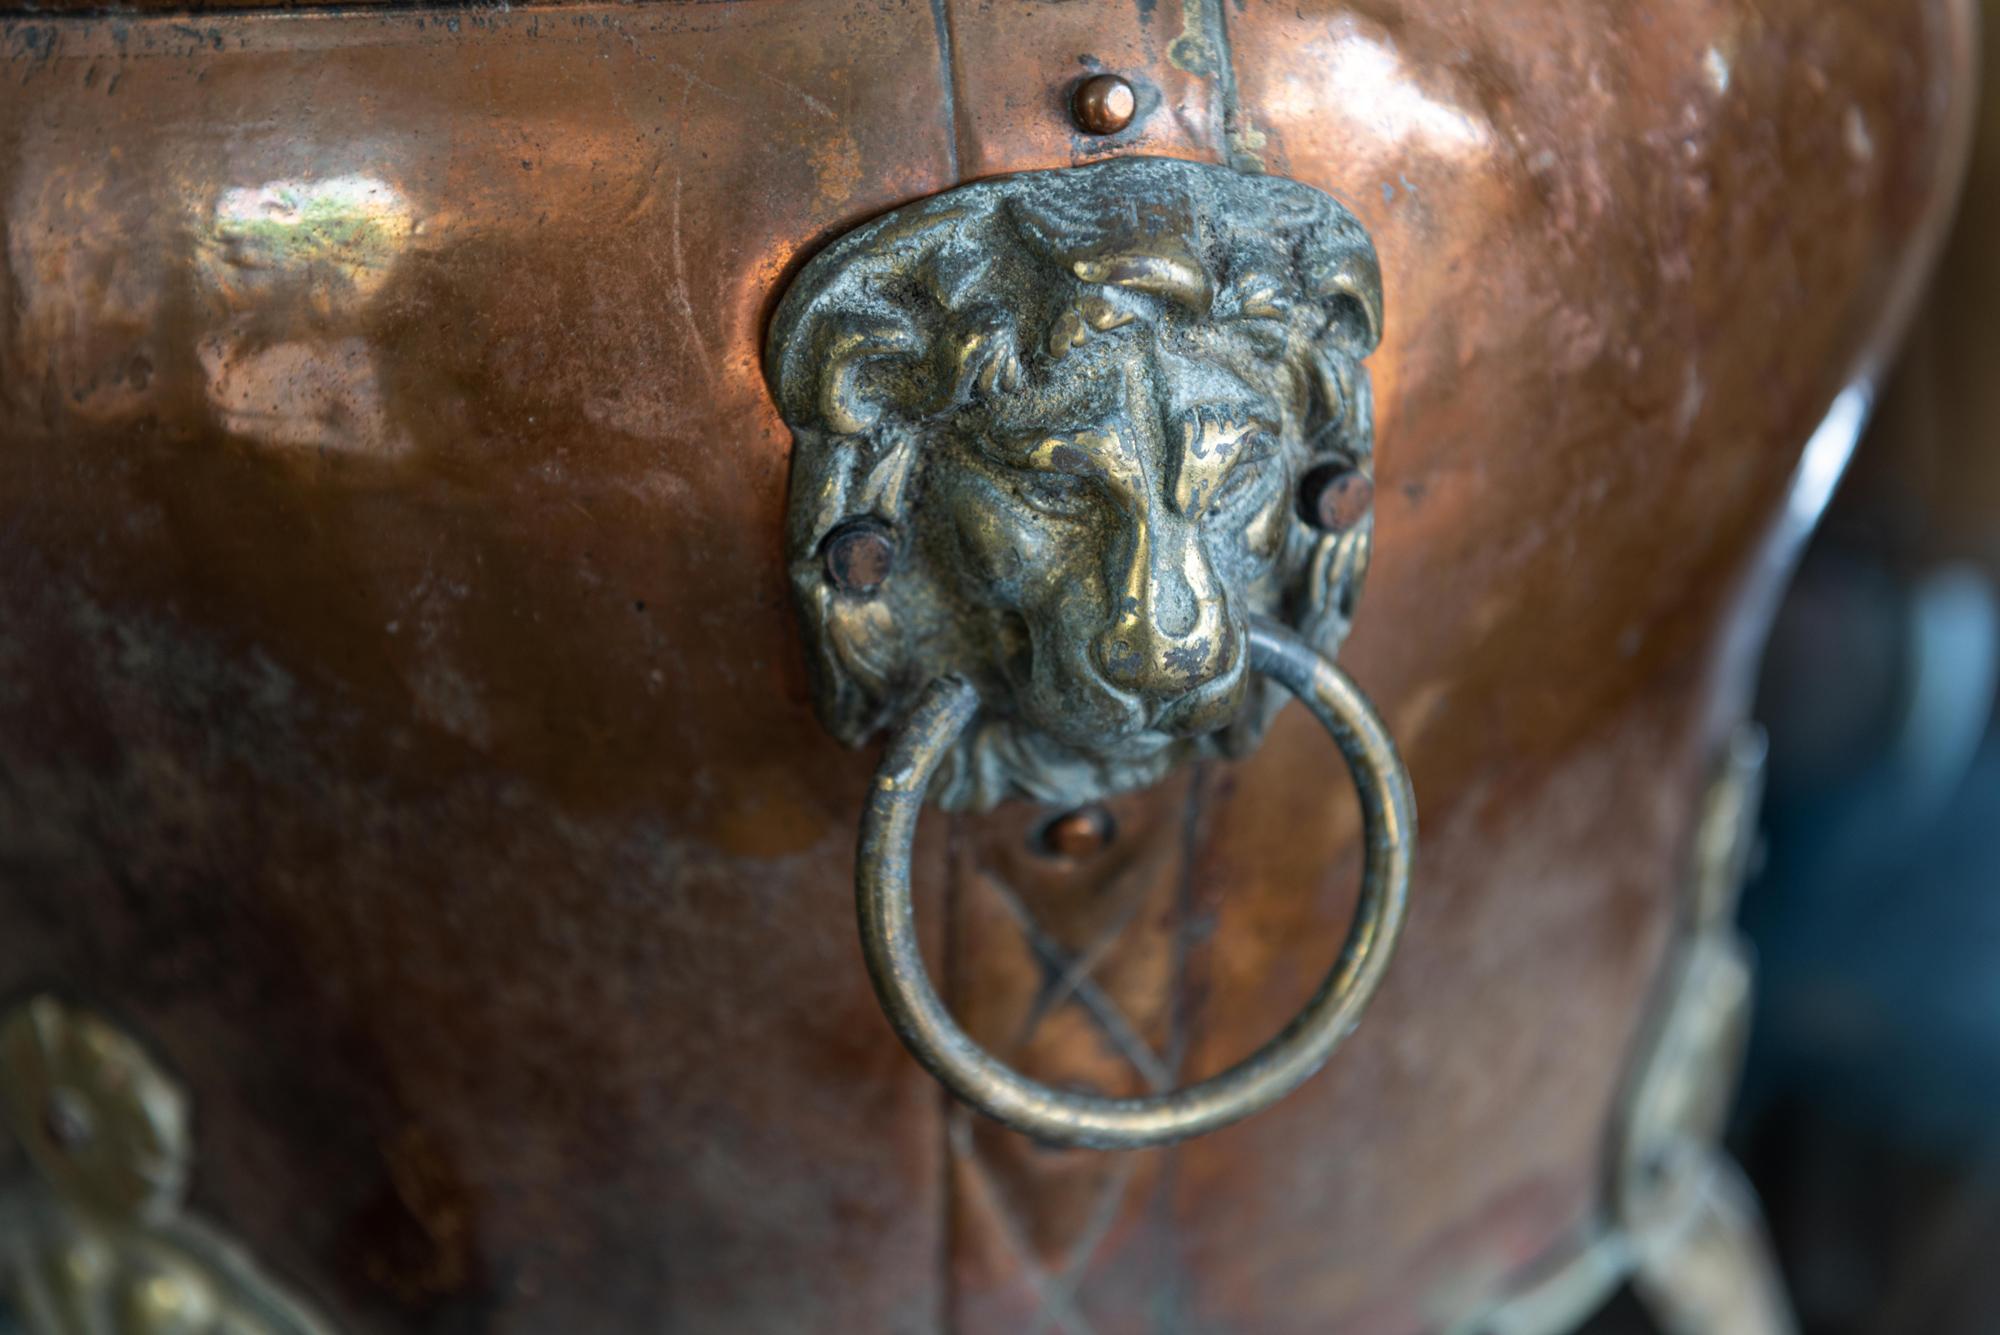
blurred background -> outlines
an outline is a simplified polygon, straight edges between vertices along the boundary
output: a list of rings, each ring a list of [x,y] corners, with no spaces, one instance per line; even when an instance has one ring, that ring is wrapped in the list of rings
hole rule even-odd
[[[1729,1139],[1757,1188],[1805,1335],[1993,1335],[2000,1330],[2000,986],[2000,735],[1993,726],[2000,679],[2000,96],[1994,37],[2000,4],[1988,3],[1984,108],[1961,213],[1926,302],[1838,494],[1806,554],[1772,633],[1756,710],[1771,744],[1762,838],[1742,900],[1742,921],[1758,955],[1757,1001],[1748,1061]],[[1648,1327],[1627,1294],[1597,1324],[1603,1335]]]
[[[1732,1142],[1760,1191],[1805,1331],[1836,1335],[1987,1335],[2000,1330],[2000,1029],[2000,743],[1993,726],[2000,661],[2000,289],[2000,101],[1987,97],[1962,213],[1929,298],[1845,481],[1807,555],[1776,624],[1763,669],[1758,710],[1771,742],[1761,865],[1744,892],[1743,923],[1759,954],[1758,1006]],[[1989,42],[1985,87],[2000,74]]]

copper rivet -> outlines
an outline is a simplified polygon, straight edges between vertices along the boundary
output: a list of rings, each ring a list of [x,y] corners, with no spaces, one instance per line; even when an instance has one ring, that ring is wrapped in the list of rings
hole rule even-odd
[[[1114,74],[1099,74],[1084,80],[1076,87],[1072,99],[1072,114],[1079,127],[1092,135],[1112,135],[1124,130],[1131,124],[1137,108],[1136,96],[1130,82]]]
[[[871,520],[855,520],[839,526],[825,540],[822,551],[823,562],[829,579],[839,588],[854,593],[865,594],[874,592],[887,577],[893,564],[894,548],[888,534],[879,522]]]
[[[1300,490],[1300,510],[1306,522],[1324,531],[1340,533],[1351,529],[1366,517],[1372,505],[1374,494],[1372,480],[1365,474],[1347,465],[1334,463],[1322,465],[1311,470],[1302,482]]]
[[[1045,851],[1069,859],[1087,858],[1100,852],[1109,845],[1115,832],[1115,825],[1109,812],[1099,805],[1093,804],[1069,812],[1052,820],[1043,828],[1041,839]]]

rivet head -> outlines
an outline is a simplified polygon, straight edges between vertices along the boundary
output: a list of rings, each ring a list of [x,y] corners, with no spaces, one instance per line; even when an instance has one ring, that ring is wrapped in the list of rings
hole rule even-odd
[[[1374,491],[1372,480],[1360,470],[1342,463],[1328,463],[1310,470],[1300,485],[1300,511],[1305,523],[1329,533],[1345,533],[1366,518],[1372,506]]]
[[[894,560],[894,546],[886,529],[878,520],[858,519],[841,524],[828,534],[822,545],[822,558],[827,577],[838,589],[857,594],[870,594],[876,591],[890,573]]]
[[[1042,827],[1039,844],[1045,853],[1070,860],[1079,860],[1096,855],[1108,847],[1115,835],[1115,823],[1109,812],[1100,805],[1092,804],[1071,811],[1055,818]]]
[[[1130,125],[1137,110],[1137,99],[1133,87],[1125,78],[1112,74],[1098,74],[1084,80],[1075,87],[1071,102],[1072,114],[1078,126],[1087,133],[1100,136],[1118,134]]]

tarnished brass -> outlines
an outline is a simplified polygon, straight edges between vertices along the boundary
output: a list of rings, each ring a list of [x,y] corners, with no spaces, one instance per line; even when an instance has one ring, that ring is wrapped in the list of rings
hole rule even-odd
[[[1664,982],[1663,1003],[1647,1042],[1640,1048],[1626,1115],[1616,1130],[1610,1205],[1633,1249],[1633,1281],[1665,1335],[1796,1335],[1797,1328],[1753,1188],[1720,1144],[1747,1048],[1752,992],[1752,957],[1735,926],[1738,899],[1756,837],[1767,747],[1762,729],[1746,724],[1732,737],[1706,793],[1695,843],[1683,952]]]
[[[1329,657],[1345,638],[1367,565],[1373,524],[1356,513],[1336,532],[1308,523],[1295,499],[1301,478],[1328,467],[1365,478],[1373,458],[1370,384],[1361,363],[1381,335],[1382,293],[1375,252],[1359,222],[1330,196],[1295,182],[1165,159],[1129,159],[977,183],[931,197],[859,228],[808,264],[781,304],[766,360],[795,443],[789,537],[794,586],[805,619],[822,721],[849,744],[903,719],[929,682],[958,676],[977,691],[981,715],[946,756],[934,797],[949,809],[983,809],[1010,795],[1070,805],[1153,782],[1183,758],[1247,753],[1283,698],[1250,682],[1247,625],[1253,615],[1280,619]],[[861,524],[881,525],[896,549],[889,573],[862,586],[830,578],[826,548]]]
[[[879,999],[912,1054],[965,1101],[1046,1142],[1116,1149],[1167,1143],[1219,1127],[1267,1106],[1316,1072],[1355,1023],[1393,952],[1407,899],[1415,816],[1407,776],[1372,705],[1330,661],[1348,629],[1369,553],[1373,411],[1362,359],[1379,342],[1383,298],[1374,248],[1357,220],[1329,196],[1297,183],[1179,161],[1140,158],[981,182],[927,199],[860,228],[807,265],[777,312],[766,360],[795,443],[789,545],[825,723],[850,744],[897,724],[863,818],[856,876],[863,947]],[[1059,1090],[1010,1070],[962,1031],[937,995],[917,945],[909,870],[918,809],[931,796],[949,808],[984,808],[1013,795],[1073,805],[1153,782],[1187,757],[1249,752],[1283,700],[1253,670],[1303,699],[1340,743],[1361,794],[1367,849],[1362,895],[1346,948],[1305,1010],[1271,1043],[1226,1073],[1183,1089],[1124,1100]]]
[[[328,1335],[332,1329],[266,1278],[240,1247],[182,1212],[193,1159],[187,1095],[135,1040],[101,1016],[42,994],[22,1004],[0,1020],[0,1111],[32,1166],[33,1182],[0,1193],[0,1327],[10,1306],[32,1335]]]
[[[862,821],[857,877],[864,953],[883,1008],[913,1054],[960,1098],[1020,1131],[1052,1144],[1124,1149],[1167,1143],[1214,1130],[1267,1107],[1316,1073],[1353,1027],[1383,977],[1406,915],[1416,816],[1407,777],[1382,720],[1346,675],[1293,634],[1261,619],[1247,630],[1251,667],[1299,698],[1337,741],[1357,787],[1366,843],[1360,902],[1343,950],[1310,1002],[1282,1033],[1244,1062],[1201,1083],[1164,1094],[1116,1099],[1058,1089],[1020,1076],[980,1048],[949,1015],[930,979],[918,943],[911,897],[911,848],[925,793],[941,761],[969,725],[979,702],[973,687],[958,679],[944,679],[931,685],[887,749]]]

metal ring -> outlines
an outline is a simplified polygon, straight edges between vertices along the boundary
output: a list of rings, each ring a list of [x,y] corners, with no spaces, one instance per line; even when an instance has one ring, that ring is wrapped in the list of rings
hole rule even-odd
[[[876,993],[895,1030],[918,1061],[964,1101],[1024,1134],[1055,1145],[1129,1149],[1162,1144],[1211,1131],[1268,1107],[1317,1072],[1352,1029],[1383,976],[1405,918],[1415,839],[1414,805],[1408,777],[1379,714],[1347,676],[1300,638],[1276,623],[1258,620],[1249,627],[1251,666],[1296,695],[1331,733],[1346,760],[1360,798],[1366,857],[1358,908],[1340,956],[1307,1006],[1280,1034],[1243,1062],[1205,1081],[1167,1093],[1139,1098],[1110,1098],[1059,1090],[1014,1072],[971,1039],[946,1010],[921,960],[910,885],[913,841],[926,790],[940,762],[974,717],[979,700],[972,686],[953,678],[933,682],[890,742],[862,816],[856,878],[862,946]]]

